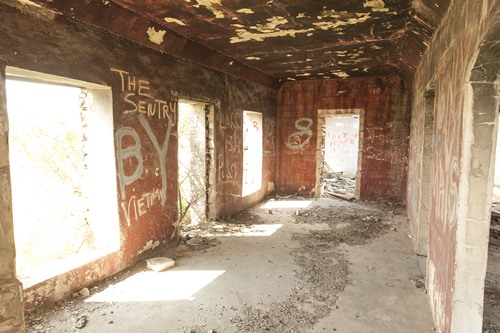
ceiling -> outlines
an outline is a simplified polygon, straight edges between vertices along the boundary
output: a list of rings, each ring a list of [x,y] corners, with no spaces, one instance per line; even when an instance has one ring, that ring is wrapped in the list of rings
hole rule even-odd
[[[273,80],[283,82],[287,80],[379,76],[397,73],[410,77],[418,65],[433,32],[448,9],[450,0],[332,0],[328,1],[286,0],[175,0],[36,0],[41,3],[66,15],[112,32],[144,45],[233,74],[249,75],[252,70],[260,72],[255,81],[262,80],[263,74]],[[128,22],[128,29],[116,29],[116,22]]]

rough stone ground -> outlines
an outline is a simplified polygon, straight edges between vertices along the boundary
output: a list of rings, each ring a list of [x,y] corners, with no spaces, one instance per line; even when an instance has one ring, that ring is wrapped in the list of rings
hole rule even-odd
[[[403,208],[398,206],[348,202],[334,199],[307,200],[298,198],[283,200],[276,198],[255,206],[239,214],[229,221],[216,221],[184,233],[180,245],[162,254],[176,260],[176,266],[164,272],[150,272],[143,262],[86,290],[76,297],[51,307],[27,313],[28,332],[220,332],[433,332],[433,327],[423,284],[423,276],[408,235],[408,224]]]

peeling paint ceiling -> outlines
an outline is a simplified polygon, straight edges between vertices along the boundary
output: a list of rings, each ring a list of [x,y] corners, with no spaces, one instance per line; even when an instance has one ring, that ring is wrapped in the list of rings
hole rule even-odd
[[[185,51],[186,45],[179,45],[182,51],[175,51],[173,40],[179,43],[180,37],[205,49],[212,50],[221,56],[211,55],[207,65],[230,72],[235,60],[248,68],[256,69],[281,82],[288,80],[378,76],[396,73],[411,76],[418,65],[434,31],[448,8],[450,0],[354,0],[332,1],[277,0],[134,0],[37,0],[65,14],[110,31],[107,21],[136,22],[146,19],[151,23],[146,27],[135,24],[125,25],[118,33],[141,44],[192,60],[201,57],[186,53],[198,51],[194,46]]]

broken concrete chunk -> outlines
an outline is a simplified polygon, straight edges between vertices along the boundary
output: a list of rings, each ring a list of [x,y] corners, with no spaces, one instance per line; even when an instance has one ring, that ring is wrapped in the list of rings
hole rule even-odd
[[[175,261],[172,259],[165,257],[157,257],[155,258],[151,258],[146,260],[147,264],[147,268],[148,268],[156,272],[159,272],[172,267],[175,265]]]
[[[79,293],[81,295],[85,297],[86,297],[90,296],[90,292],[88,288],[84,288],[80,290]]]

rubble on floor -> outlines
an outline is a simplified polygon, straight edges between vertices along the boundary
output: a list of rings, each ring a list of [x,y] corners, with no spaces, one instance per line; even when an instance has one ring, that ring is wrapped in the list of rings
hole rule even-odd
[[[377,205],[328,199],[310,200],[290,200],[290,208],[274,208],[286,200],[273,199],[242,212],[232,219],[207,223],[183,232],[178,246],[161,255],[174,259],[177,265],[164,272],[151,272],[151,281],[158,281],[163,288],[169,284],[159,277],[189,272],[200,274],[221,272],[218,278],[189,293],[189,297],[177,300],[137,301],[96,300],[91,298],[113,288],[111,296],[119,294],[147,295],[147,282],[131,286],[128,281],[137,280],[147,269],[144,261],[130,269],[89,288],[91,299],[79,294],[77,298],[58,303],[55,307],[27,312],[28,333],[91,332],[177,332],[196,333],[271,332],[280,333],[332,331],[354,331],[335,321],[355,314],[356,325],[365,325],[365,332],[387,332],[387,318],[391,318],[389,331],[408,331],[406,324],[410,319],[400,319],[407,314],[403,306],[395,306],[389,301],[383,321],[368,305],[366,312],[358,306],[339,309],[338,301],[348,288],[355,291],[376,280],[383,295],[371,297],[374,302],[393,293],[404,293],[405,297],[390,296],[405,302],[419,300],[423,311],[414,310],[410,317],[419,319],[410,326],[422,332],[432,329],[424,292],[418,284],[423,277],[411,274],[394,275],[395,268],[387,268],[389,251],[384,236],[407,245],[404,252],[399,244],[395,246],[399,257],[394,265],[401,269],[401,262],[418,267],[408,238],[404,207],[393,205]],[[380,242],[376,250],[383,262],[368,261],[361,264],[356,262],[370,256],[374,251],[368,248],[375,241]],[[334,323],[327,323],[330,317],[338,313]],[[153,288],[155,295],[163,290]],[[360,283],[368,275],[369,282]],[[372,286],[364,294],[371,294]],[[357,251],[366,255],[350,254]],[[353,273],[354,267],[361,275]]]
[[[334,172],[330,172],[322,175],[323,197],[333,197],[341,199],[350,201],[355,199],[356,180],[343,176],[341,172],[340,173]]]

